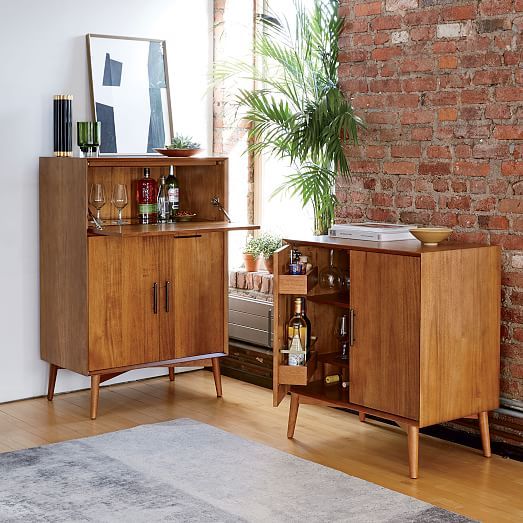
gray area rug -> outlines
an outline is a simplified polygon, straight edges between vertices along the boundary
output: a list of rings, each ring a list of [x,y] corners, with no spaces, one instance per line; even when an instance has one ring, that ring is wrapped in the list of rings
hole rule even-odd
[[[0,521],[49,522],[143,522],[166,521],[199,522],[323,522],[346,521],[369,522],[465,522],[469,519],[373,484],[260,444],[254,443],[213,427],[188,419],[182,419],[171,422],[147,425],[99,436],[8,453],[0,454]]]

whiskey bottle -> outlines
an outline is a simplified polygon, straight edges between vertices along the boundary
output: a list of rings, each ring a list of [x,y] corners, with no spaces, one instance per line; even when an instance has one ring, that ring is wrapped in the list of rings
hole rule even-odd
[[[164,176],[161,175],[159,185],[157,202],[158,210],[158,223],[167,223],[169,215],[169,205],[167,192],[167,188]]]
[[[158,189],[156,181],[150,177],[150,168],[144,168],[144,176],[137,184],[136,197],[138,208],[138,213],[139,223],[144,224],[152,224],[157,223],[157,214],[158,216],[157,201]]]
[[[288,322],[288,348],[289,352],[288,359],[288,364],[293,366],[300,365],[305,365],[310,355],[311,335],[311,324],[305,313],[305,299],[300,297],[294,299],[294,312]]]
[[[175,174],[175,170],[174,166],[170,166],[169,175],[165,181],[167,189],[168,201],[168,222],[175,222],[176,214],[179,209],[179,184],[177,178]]]

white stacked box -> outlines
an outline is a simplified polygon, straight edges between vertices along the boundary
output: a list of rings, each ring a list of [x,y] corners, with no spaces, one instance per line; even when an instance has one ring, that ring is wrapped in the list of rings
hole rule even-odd
[[[382,242],[404,240],[413,240],[414,238],[409,231],[412,225],[404,225],[374,222],[364,222],[362,223],[340,224],[334,224],[329,230],[329,236],[337,238],[374,241]]]

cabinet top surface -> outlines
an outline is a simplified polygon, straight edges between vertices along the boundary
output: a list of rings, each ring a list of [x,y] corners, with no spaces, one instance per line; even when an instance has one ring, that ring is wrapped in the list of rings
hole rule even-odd
[[[211,156],[198,155],[190,157],[168,157],[161,155],[148,155],[146,156],[104,156],[88,158],[72,157],[67,158],[43,157],[40,159],[48,161],[49,160],[64,162],[85,162],[89,167],[132,166],[162,166],[177,165],[181,166],[200,165],[209,165],[218,164],[227,160],[226,156],[213,155]]]
[[[162,224],[151,224],[147,225],[139,224],[130,224],[121,226],[115,225],[109,225],[100,230],[90,227],[88,230],[89,235],[94,236],[133,237],[140,236],[164,236],[195,235],[199,233],[212,232],[225,232],[237,230],[250,230],[259,229],[259,226],[246,224],[223,222],[209,222],[185,222]]]
[[[477,248],[499,248],[499,247],[448,241],[444,241],[440,245],[434,246],[426,246],[416,239],[384,242],[355,240],[348,239],[334,238],[327,235],[319,236],[284,238],[285,242],[292,244],[305,245],[343,250],[355,250],[405,255],[408,256],[420,256],[427,253]]]

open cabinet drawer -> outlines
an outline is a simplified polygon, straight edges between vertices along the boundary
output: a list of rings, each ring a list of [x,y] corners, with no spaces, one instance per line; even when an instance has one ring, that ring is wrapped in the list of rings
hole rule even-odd
[[[317,351],[311,351],[309,361],[304,365],[296,365],[292,366],[288,365],[279,365],[278,373],[279,377],[279,383],[283,385],[307,385],[315,371],[317,367]]]
[[[314,267],[304,275],[278,274],[279,286],[279,294],[296,295],[307,295],[312,288],[314,288],[318,281],[318,267]]]
[[[337,370],[329,363],[321,363],[322,354],[330,354],[337,350],[337,341],[334,336],[336,320],[339,315],[348,313],[350,302],[348,294],[330,293],[318,287],[318,269],[329,265],[329,249],[302,246],[297,243],[296,247],[308,257],[313,266],[307,275],[288,275],[291,245],[285,245],[274,254],[274,297],[273,380],[273,403],[276,407],[290,390],[290,386],[307,386],[314,380],[322,379],[322,375],[319,371],[320,367],[328,372]],[[288,345],[286,324],[291,316],[293,299],[298,296],[304,297],[306,301],[306,310],[312,326],[311,335],[315,342],[311,350],[309,360],[305,366],[287,366],[287,355],[280,350]],[[335,264],[342,271],[348,271],[348,252],[340,250],[336,255]]]
[[[273,348],[274,365],[273,369],[274,391],[274,405],[279,404],[288,391],[291,385],[308,385],[317,369],[318,355],[317,350],[312,350],[306,365],[295,366],[287,365],[287,355],[279,351],[287,345],[287,336],[285,330],[285,325],[291,314],[292,297],[297,295],[306,296],[317,283],[318,279],[318,268],[316,264],[306,275],[287,275],[291,245],[285,245],[274,254],[274,272],[275,276],[274,295],[274,323],[275,321]]]

